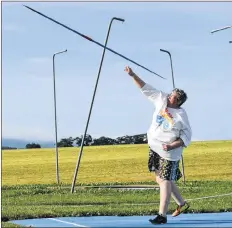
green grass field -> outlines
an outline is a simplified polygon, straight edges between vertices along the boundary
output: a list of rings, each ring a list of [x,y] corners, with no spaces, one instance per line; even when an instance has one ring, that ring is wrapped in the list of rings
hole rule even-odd
[[[159,190],[127,190],[105,189],[81,189],[78,185],[127,184],[155,184],[153,174],[149,173],[147,169],[147,162],[148,154],[147,145],[121,145],[113,146],[85,147],[83,153],[76,184],[76,190],[72,195],[70,192],[71,185],[79,149],[77,148],[59,148],[59,163],[61,186],[56,185],[55,153],[55,149],[14,150],[2,151],[2,227],[12,227],[7,221],[14,219],[66,216],[97,215],[134,215],[153,214],[158,211],[159,194]],[[184,158],[186,181],[186,186],[180,180],[178,184],[184,197],[188,199],[232,193],[232,141],[214,141],[212,142],[193,142],[183,153]],[[232,195],[191,201],[191,210],[188,212],[232,211]],[[170,213],[175,207],[175,203],[170,203]]]
[[[152,175],[148,172],[147,167],[148,150],[146,145],[121,145],[117,146],[110,146],[88,147],[84,148],[81,162],[78,174],[77,182],[84,183],[115,182],[140,182],[152,180]],[[50,184],[56,182],[55,153],[55,149],[28,149],[26,150],[11,150],[2,152],[2,185],[39,184]],[[187,180],[232,180],[232,141],[215,141],[213,142],[193,142],[184,152],[185,174]],[[79,148],[59,148],[59,161],[60,179],[62,183],[71,184],[76,164]]]

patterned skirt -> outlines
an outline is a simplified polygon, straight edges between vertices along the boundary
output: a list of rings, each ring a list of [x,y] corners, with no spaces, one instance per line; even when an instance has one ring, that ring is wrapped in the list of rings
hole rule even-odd
[[[170,161],[163,158],[158,155],[157,153],[150,149],[149,151],[148,168],[150,172],[156,172],[160,178],[164,180],[175,181],[179,180],[182,176],[182,174],[179,168],[179,161]]]

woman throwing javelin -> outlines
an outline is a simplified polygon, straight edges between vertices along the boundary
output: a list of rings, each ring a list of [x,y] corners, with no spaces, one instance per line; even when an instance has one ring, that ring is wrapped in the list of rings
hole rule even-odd
[[[156,177],[156,181],[159,185],[160,189],[160,201],[159,212],[155,218],[148,220],[153,224],[162,224],[167,223],[167,213],[171,195],[177,204],[177,207],[171,216],[177,216],[188,209],[189,205],[181,196],[177,187],[174,182],[180,179],[182,175],[179,169],[179,162],[182,156],[183,148],[188,146],[191,140],[192,133],[186,112],[181,106],[187,99],[186,93],[180,89],[175,89],[169,94],[167,94],[154,88],[150,85],[144,82],[140,77],[136,75],[130,67],[126,66],[125,70],[132,78],[135,83],[140,89],[143,94],[152,102],[155,108],[151,125],[147,133],[149,150],[148,168],[150,172],[154,172]]]

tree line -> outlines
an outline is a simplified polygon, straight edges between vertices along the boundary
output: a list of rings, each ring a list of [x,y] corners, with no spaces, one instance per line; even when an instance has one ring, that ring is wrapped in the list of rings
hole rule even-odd
[[[27,149],[36,148],[41,148],[41,145],[37,143],[31,142],[33,143],[30,143],[26,144],[25,148]],[[12,150],[17,149],[19,148],[7,146],[2,146],[2,150]]]
[[[91,146],[110,145],[129,144],[143,144],[147,143],[147,135],[145,134],[140,134],[131,136],[127,135],[126,136],[118,137],[115,139],[113,139],[109,137],[102,136],[98,138],[93,138],[91,135],[87,134],[84,140],[84,146]],[[60,147],[77,147],[81,146],[83,135],[79,136],[81,137],[74,137],[62,138],[61,140],[57,142],[57,146]],[[36,148],[41,148],[41,145],[37,143],[34,142],[26,144],[25,148],[27,149]],[[17,148],[5,146],[1,148],[4,149],[17,149]]]
[[[142,144],[147,143],[147,138],[146,134],[142,134],[130,136],[126,135],[127,136],[118,137],[115,139],[110,138],[108,137],[102,136],[99,138],[92,138],[92,136],[88,134],[87,134],[84,140],[84,146],[92,146],[109,145],[128,144]],[[81,146],[83,135],[82,135],[79,137],[74,138],[72,137],[66,138],[62,138],[57,144],[58,147],[68,147]]]

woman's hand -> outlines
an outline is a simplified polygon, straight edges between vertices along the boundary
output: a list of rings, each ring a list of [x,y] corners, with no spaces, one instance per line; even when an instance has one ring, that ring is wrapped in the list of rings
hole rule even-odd
[[[183,147],[184,145],[183,140],[180,138],[179,138],[170,144],[162,144],[163,150],[168,151],[175,149],[179,147]]]
[[[126,66],[124,70],[125,71],[131,76],[135,75],[134,74],[133,70],[128,66]]]
[[[163,150],[168,151],[169,151],[173,149],[171,145],[169,144],[162,144]]]

